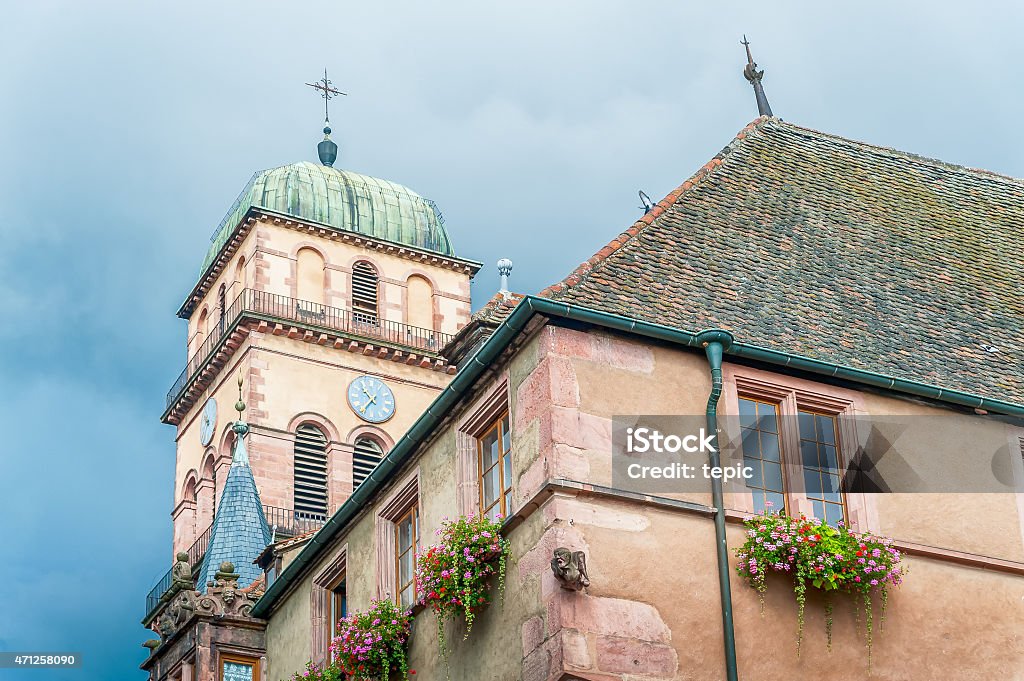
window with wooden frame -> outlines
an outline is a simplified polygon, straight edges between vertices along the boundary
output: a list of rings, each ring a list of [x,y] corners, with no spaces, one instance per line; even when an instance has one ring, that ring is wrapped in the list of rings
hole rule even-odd
[[[378,598],[390,598],[404,608],[411,608],[417,600],[415,577],[415,563],[419,548],[420,515],[419,502],[419,469],[413,471],[393,489],[391,493],[380,505],[376,519],[377,577]]]
[[[791,515],[803,514],[834,524],[851,522],[848,496],[843,489],[844,474],[852,453],[847,451],[856,439],[852,431],[853,399],[838,395],[810,389],[801,381],[799,387],[762,380],[763,372],[758,372],[759,378],[736,375],[734,401],[739,424],[739,440],[745,466],[753,470],[753,475],[745,484],[751,495],[751,512],[762,512],[769,501],[773,510],[782,510]]]
[[[221,654],[219,664],[218,681],[260,681],[260,659],[240,655],[228,654]]]
[[[332,561],[318,574],[314,577],[311,591],[312,645],[311,658],[314,663],[320,665],[328,659],[331,640],[338,634],[338,621],[347,615],[347,546],[342,548]]]
[[[396,600],[401,608],[411,608],[417,600],[417,592],[415,580],[415,564],[419,543],[419,521],[418,506],[414,505],[394,522],[395,526],[395,588]]]
[[[509,423],[509,415],[507,411],[500,416],[481,434],[477,438],[478,469],[480,504],[481,513],[492,520],[507,517],[509,511],[512,485],[511,446]]]

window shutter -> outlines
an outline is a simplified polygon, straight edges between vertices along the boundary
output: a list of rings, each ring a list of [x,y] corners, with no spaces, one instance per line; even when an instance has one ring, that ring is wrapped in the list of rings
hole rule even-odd
[[[294,512],[321,516],[325,516],[328,510],[327,481],[327,438],[319,428],[309,424],[304,424],[297,427],[294,450]]]
[[[354,447],[353,462],[353,491],[357,488],[369,475],[383,457],[384,453],[380,445],[371,438],[364,437],[356,440]]]
[[[379,280],[376,270],[368,263],[364,261],[354,264],[352,272],[352,304],[354,319],[359,322],[377,324],[378,320],[378,292]]]

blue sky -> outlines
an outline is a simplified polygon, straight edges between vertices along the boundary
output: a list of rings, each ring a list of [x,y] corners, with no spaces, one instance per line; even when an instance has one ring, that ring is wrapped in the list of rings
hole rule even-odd
[[[305,85],[328,67],[335,84],[351,94],[334,105],[332,120],[341,152],[337,166],[402,182],[439,203],[458,254],[486,262],[473,287],[477,306],[498,287],[493,263],[501,256],[515,260],[511,288],[531,293],[562,277],[638,217],[638,188],[659,200],[725,145],[756,113],[738,39],[748,33],[775,114],[800,125],[1016,176],[1024,175],[1019,126],[1019,30],[1024,12],[1014,4],[967,8],[967,3],[767,3],[721,10],[718,3],[517,2],[491,8],[491,3],[336,2],[294,3],[4,2],[0,34],[0,282],[0,509],[7,549],[0,563],[0,650],[71,650],[84,654],[85,668],[71,672],[0,673],[2,678],[141,679],[143,596],[169,565],[174,430],[158,422],[165,393],[184,363],[184,323],[173,314],[193,283],[212,231],[254,170],[315,157],[322,103]]]

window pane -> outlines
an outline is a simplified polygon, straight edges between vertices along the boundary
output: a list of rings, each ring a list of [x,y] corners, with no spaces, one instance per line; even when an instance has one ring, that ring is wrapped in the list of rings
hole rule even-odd
[[[768,492],[766,495],[768,501],[772,502],[774,511],[783,511],[785,508],[785,500],[783,494],[774,492]]]
[[[508,452],[511,448],[510,443],[510,437],[509,418],[507,414],[502,420],[501,424],[502,434],[502,448],[504,452]]]
[[[780,452],[778,435],[773,433],[762,433],[760,438],[761,448],[761,456],[767,461],[771,461],[776,462],[780,461]]]
[[[761,460],[752,458],[746,457],[744,459],[744,466],[752,469],[751,476],[747,481],[748,486],[751,487],[759,488],[763,487],[763,478],[761,464]]]
[[[743,453],[747,456],[760,458],[760,447],[759,432],[754,429],[743,429],[742,438]]]
[[[816,441],[812,440],[801,440],[800,449],[801,447],[801,460],[803,466],[808,467],[817,468],[819,464],[818,459],[818,446]]]
[[[759,429],[766,432],[777,433],[778,431],[776,408],[775,404],[758,403],[758,419]]]
[[[804,472],[805,490],[808,496],[814,498],[821,498],[822,491],[821,474],[817,469],[805,468]]]
[[[756,424],[756,403],[751,400],[741,398],[739,401],[739,407],[740,423],[742,427],[754,427]]]
[[[830,470],[838,470],[838,463],[837,454],[835,446],[827,444],[822,444],[820,447],[820,451],[822,455],[822,462],[824,467]]]
[[[481,442],[481,461],[483,471],[491,467],[497,460],[497,432],[493,430],[485,435]]]
[[[835,435],[834,418],[822,415],[817,415],[817,430],[821,442],[835,445]]]
[[[826,520],[829,525],[835,526],[840,522],[844,520],[844,515],[842,506],[839,504],[826,504],[825,506]]]
[[[483,503],[485,507],[491,505],[494,501],[498,499],[498,495],[500,486],[499,475],[499,468],[496,466],[483,474]]]
[[[400,551],[406,551],[412,544],[412,521],[410,517],[401,521],[398,526],[398,539]]]
[[[782,467],[780,463],[765,462],[763,468],[764,476],[763,487],[767,490],[783,493]]]
[[[503,459],[504,491],[510,489],[512,485],[511,483],[512,479],[511,460],[510,454],[506,454]]]
[[[254,667],[252,664],[248,664],[237,662],[226,661],[223,663],[222,676],[224,681],[254,681],[253,677]]]

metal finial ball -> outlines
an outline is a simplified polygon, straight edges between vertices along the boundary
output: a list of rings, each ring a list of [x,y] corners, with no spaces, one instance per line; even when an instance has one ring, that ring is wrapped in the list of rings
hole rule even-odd
[[[331,134],[332,130],[330,126],[329,125],[325,125],[324,129],[323,127],[323,132],[325,136],[329,136]]]
[[[242,412],[246,409],[246,407],[245,403],[241,400],[240,400],[236,402],[235,409],[235,410],[241,413]]]
[[[497,268],[500,275],[505,276],[510,276],[513,266],[512,260],[505,258],[501,258],[497,263]]]

